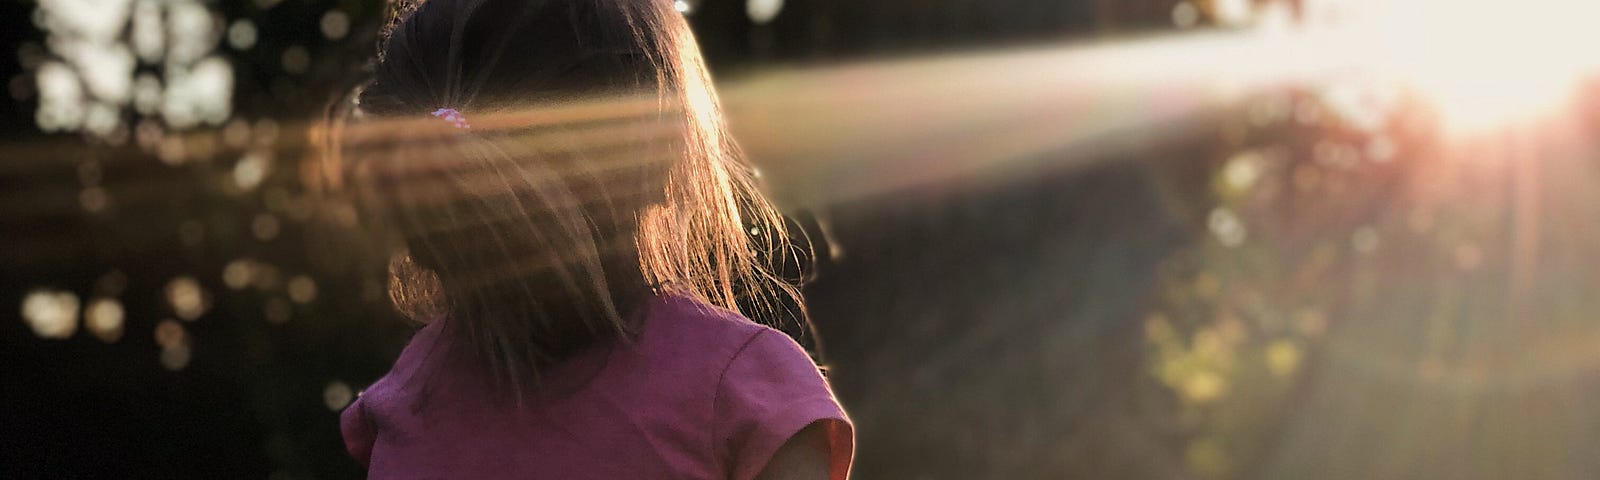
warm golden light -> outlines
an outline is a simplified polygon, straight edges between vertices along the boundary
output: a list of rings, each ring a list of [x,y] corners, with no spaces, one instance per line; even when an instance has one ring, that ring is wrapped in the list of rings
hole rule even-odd
[[[1600,3],[1581,0],[1530,0],[1515,2],[1484,0],[1461,0],[1443,1],[1415,0],[1404,2],[1375,2],[1351,31],[1352,40],[1363,46],[1354,56],[1375,65],[1378,75],[1391,76],[1431,100],[1449,130],[1455,133],[1474,133],[1552,113],[1571,95],[1579,79],[1595,70],[1598,58],[1586,52],[1600,37],[1592,24],[1600,15]]]

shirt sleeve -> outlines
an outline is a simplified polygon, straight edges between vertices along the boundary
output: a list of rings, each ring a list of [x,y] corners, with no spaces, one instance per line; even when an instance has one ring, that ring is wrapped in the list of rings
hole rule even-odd
[[[722,375],[715,402],[717,439],[723,443],[732,479],[751,480],[763,470],[779,447],[805,427],[821,422],[827,436],[830,479],[842,480],[847,477],[854,450],[852,426],[811,358],[788,336],[770,329],[764,329],[752,337],[732,360]]]
[[[361,399],[359,397],[341,412],[340,419],[340,426],[341,432],[347,452],[359,463],[364,467],[369,467],[370,458],[376,435],[375,429]]]

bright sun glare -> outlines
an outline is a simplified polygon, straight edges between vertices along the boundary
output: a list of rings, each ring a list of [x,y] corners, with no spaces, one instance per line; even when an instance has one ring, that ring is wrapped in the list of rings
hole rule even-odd
[[[1593,0],[1392,0],[1367,2],[1368,8],[1362,9],[1350,32],[1360,51],[1352,53],[1368,62],[1376,62],[1376,70],[1418,90],[1436,105],[1449,130],[1459,133],[1477,133],[1548,114],[1561,106],[1574,91],[1577,81],[1600,65],[1600,56],[1590,51],[1600,40],[1600,3]]]

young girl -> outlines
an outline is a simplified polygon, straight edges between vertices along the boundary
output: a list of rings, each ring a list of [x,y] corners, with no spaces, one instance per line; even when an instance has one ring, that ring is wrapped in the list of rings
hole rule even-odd
[[[777,214],[763,198],[723,127],[719,106],[688,26],[667,0],[429,0],[398,19],[384,44],[372,83],[360,92],[354,123],[343,133],[345,158],[364,187],[364,204],[401,235],[407,254],[391,265],[391,296],[403,312],[424,323],[392,368],[342,413],[341,426],[348,450],[375,478],[708,479],[843,479],[854,451],[851,426],[813,362],[787,335],[742,317],[739,308],[767,312],[779,303],[799,301],[794,289],[770,269],[790,249]]]

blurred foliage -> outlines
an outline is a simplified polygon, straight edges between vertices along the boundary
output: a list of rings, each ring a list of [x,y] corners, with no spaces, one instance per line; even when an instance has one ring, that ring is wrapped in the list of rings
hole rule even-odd
[[[1579,185],[1593,180],[1593,133],[1583,133],[1575,151],[1556,151],[1564,122],[1512,128],[1464,141],[1438,131],[1439,121],[1409,92],[1364,92],[1373,101],[1352,111],[1347,83],[1319,89],[1266,94],[1218,124],[1221,151],[1205,167],[1206,185],[1168,177],[1196,229],[1210,234],[1166,262],[1159,297],[1145,321],[1149,374],[1161,388],[1152,393],[1161,424],[1170,424],[1187,471],[1202,478],[1584,478],[1593,468],[1573,463],[1593,451],[1592,413],[1566,407],[1596,393],[1593,382],[1571,367],[1569,337],[1592,338],[1596,328],[1582,319],[1597,308],[1588,295],[1574,294],[1569,285],[1589,283],[1592,273],[1559,259],[1583,258],[1585,233],[1565,223],[1597,208]],[[1518,405],[1547,405],[1538,415],[1525,416]]]

